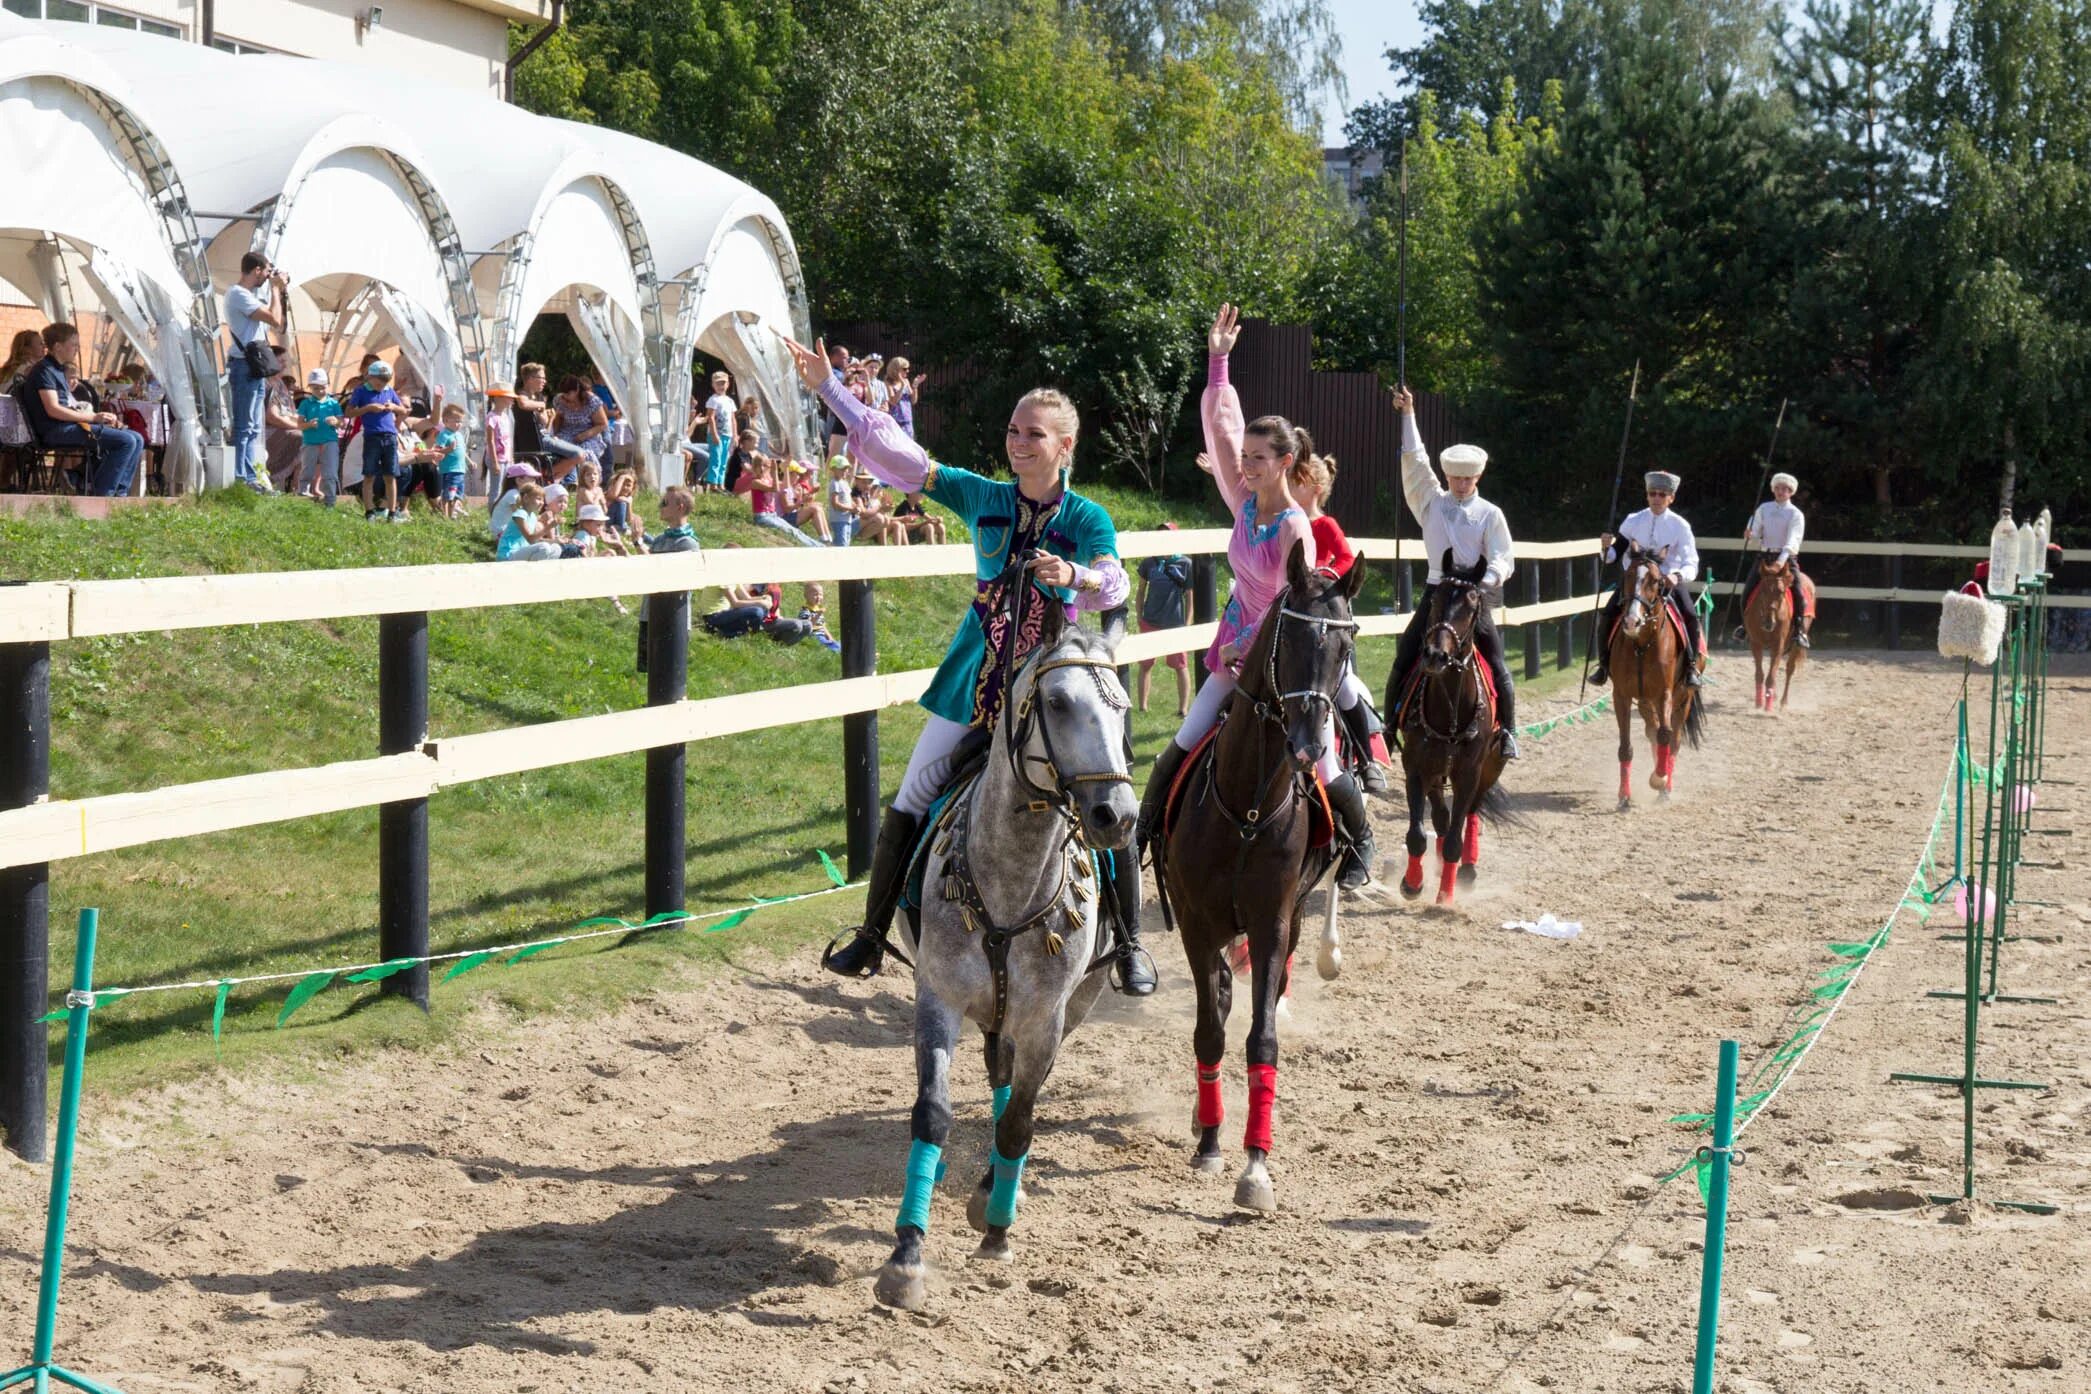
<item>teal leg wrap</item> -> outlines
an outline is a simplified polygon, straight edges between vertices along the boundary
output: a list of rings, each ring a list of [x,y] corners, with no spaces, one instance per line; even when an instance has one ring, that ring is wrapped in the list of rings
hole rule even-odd
[[[992,1095],[992,1119],[997,1122],[1003,1115],[1013,1091],[1013,1086],[1005,1085],[994,1088]]]
[[[932,1192],[946,1170],[941,1159],[942,1148],[938,1145],[917,1140],[912,1143],[907,1162],[905,1188],[895,1227],[913,1227],[927,1235]]]
[[[1020,1181],[1028,1155],[1012,1160],[1003,1157],[997,1148],[992,1155],[993,1182],[986,1212],[986,1220],[991,1226],[1005,1227],[1014,1222]]]

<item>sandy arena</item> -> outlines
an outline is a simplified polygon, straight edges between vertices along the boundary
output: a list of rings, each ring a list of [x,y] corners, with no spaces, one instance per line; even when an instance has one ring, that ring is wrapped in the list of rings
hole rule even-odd
[[[963,1200],[988,1150],[986,1085],[974,1050],[954,1077],[958,1115],[928,1247],[938,1267],[929,1312],[909,1318],[873,1307],[869,1276],[889,1249],[913,1092],[906,972],[852,985],[747,948],[737,976],[666,992],[603,1020],[488,1022],[458,1060],[368,1055],[294,1083],[257,1072],[112,1104],[88,1095],[59,1357],[134,1394],[156,1391],[1000,1390],[1686,1391],[1704,1212],[1688,1177],[1658,1187],[1692,1141],[1668,1116],[1710,1106],[1717,1038],[1739,1037],[1746,1067],[1784,1039],[1787,1013],[1830,961],[1825,941],[1865,939],[1894,906],[1918,853],[1947,767],[1958,674],[1934,656],[1830,654],[1805,667],[1783,720],[1745,711],[1746,660],[1719,663],[1706,749],[1681,756],[1676,801],[1655,805],[1641,748],[1636,811],[1617,815],[1611,718],[1531,741],[1508,783],[1530,827],[1487,835],[1481,880],[1451,913],[1410,908],[1347,913],[1344,976],[1324,985],[1305,956],[1281,1042],[1273,1220],[1236,1213],[1246,1004],[1231,1023],[1227,1176],[1190,1173],[1191,997],[1176,944],[1150,929],[1164,990],[1145,1005],[1108,998],[1072,1041],[1044,1098],[1012,1266],[973,1263]],[[1998,1196],[2060,1204],[2057,1217],[1921,1204],[1921,1192],[1958,1189],[1960,1106],[1950,1089],[1888,1084],[1889,1070],[1957,1067],[1960,1008],[1922,993],[1959,984],[1961,950],[1907,913],[1793,1083],[1749,1131],[1734,1193],[1719,1388],[1739,1394],[2091,1389],[2091,1264],[2083,1116],[2091,1101],[2090,847],[2036,836],[2021,895],[2058,906],[2026,909],[2004,961],[2007,990],[2055,994],[2061,1007],[1997,1006],[1985,1016],[1982,1074],[2054,1084],[1979,1100],[1980,1182]],[[0,1163],[0,1366],[28,1347],[47,1170]],[[2057,658],[2049,729],[2049,775],[2091,781],[2091,666]],[[2091,791],[2054,785],[2038,826],[2081,830]],[[1497,927],[1548,910],[1586,926],[1566,943]],[[1394,805],[1378,804],[1383,851],[1399,850]]]

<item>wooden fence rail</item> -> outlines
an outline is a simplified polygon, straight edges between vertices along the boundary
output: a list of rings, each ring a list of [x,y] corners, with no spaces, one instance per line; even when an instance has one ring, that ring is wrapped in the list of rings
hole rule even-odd
[[[44,1156],[46,1045],[38,1020],[47,1004],[49,864],[141,844],[377,805],[380,813],[380,944],[386,958],[427,954],[428,800],[441,789],[477,780],[640,751],[647,752],[647,913],[682,909],[684,747],[687,742],[842,717],[851,873],[868,864],[880,801],[876,713],[921,696],[933,670],[877,673],[872,598],[876,580],[974,574],[968,546],[893,549],[751,549],[597,561],[585,566],[436,566],[0,585],[0,972],[0,1124],[12,1149],[34,1161]],[[392,720],[382,730],[379,756],[80,799],[48,797],[50,645],[94,636],[380,615],[380,682]],[[427,622],[429,612],[631,595],[648,597],[648,706],[633,710],[460,736],[431,736],[427,726]],[[685,696],[689,594],[698,588],[757,582],[841,582],[842,679],[691,701]],[[1498,611],[1503,628],[1524,628],[1525,673],[1536,677],[1546,648],[1544,626],[1557,623],[1556,662],[1575,662],[1573,631],[1604,595],[1575,594],[1578,570],[1600,582],[1596,538],[1518,544],[1527,603]],[[1124,664],[1207,648],[1216,632],[1216,559],[1225,557],[1226,529],[1121,533],[1124,557],[1183,554],[1194,558],[1193,623],[1127,637],[1116,655]],[[1362,635],[1390,635],[1403,628],[1418,542],[1361,537],[1352,541],[1365,563],[1391,566],[1399,580],[1392,612],[1360,616]],[[1810,553],[1979,558],[1986,548],[1810,542]],[[1824,598],[1935,602],[1936,591],[1822,587]],[[402,974],[386,983],[426,1006],[426,977]],[[1539,597],[1547,562],[1558,562],[1552,599]],[[1739,549],[1740,539],[1703,539],[1707,550]],[[2053,596],[2052,606],[2091,606],[2091,598]]]

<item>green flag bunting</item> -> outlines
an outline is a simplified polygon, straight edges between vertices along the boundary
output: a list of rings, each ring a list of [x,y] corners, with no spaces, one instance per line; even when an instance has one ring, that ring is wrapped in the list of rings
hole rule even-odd
[[[318,971],[306,975],[290,991],[276,1021],[276,1025],[279,1029],[294,1013],[332,983],[337,975],[334,971]]]

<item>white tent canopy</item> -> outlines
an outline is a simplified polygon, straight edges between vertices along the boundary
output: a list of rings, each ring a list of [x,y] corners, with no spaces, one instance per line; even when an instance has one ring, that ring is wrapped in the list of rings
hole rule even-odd
[[[223,344],[215,309],[248,249],[267,253],[293,277],[292,328],[325,337],[328,367],[364,348],[400,347],[422,379],[466,400],[514,373],[516,352],[533,316],[547,309],[567,314],[640,435],[657,481],[680,478],[679,442],[692,352],[700,345],[728,362],[802,445],[807,402],[768,330],[750,331],[747,315],[803,335],[808,325],[802,271],[781,214],[767,197],[701,162],[625,134],[535,116],[490,98],[361,67],[273,55],[232,56],[204,46],[98,26],[31,23],[0,12],[0,277],[41,294],[35,247],[61,241],[98,274],[71,279],[137,343],[197,431],[221,430]],[[146,134],[146,155],[109,114],[114,109]],[[214,451],[211,483],[227,472]]]

